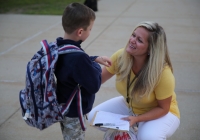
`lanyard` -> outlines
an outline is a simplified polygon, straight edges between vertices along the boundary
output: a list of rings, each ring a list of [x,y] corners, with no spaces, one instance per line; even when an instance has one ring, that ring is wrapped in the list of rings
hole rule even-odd
[[[137,76],[136,74],[134,78],[131,82],[130,84],[130,80],[131,70],[129,74],[128,73],[127,82],[127,96],[126,100],[129,105],[130,100],[129,93],[129,89],[132,84],[135,80],[139,74],[141,72],[139,72]],[[133,110],[134,109],[131,109],[133,113],[134,114],[135,114]],[[137,129],[138,127],[138,123],[136,123]],[[131,99],[131,101],[132,101],[132,100]],[[131,102],[131,104],[132,104],[132,103]]]
[[[130,87],[137,77],[137,74],[131,82],[130,84],[130,79],[131,71],[128,75],[127,80],[127,96],[126,100],[128,104],[130,102],[129,93],[129,89]]]

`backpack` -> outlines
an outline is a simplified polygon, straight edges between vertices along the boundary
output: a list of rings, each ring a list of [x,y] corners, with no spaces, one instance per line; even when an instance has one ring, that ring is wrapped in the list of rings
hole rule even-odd
[[[84,132],[85,130],[85,126],[82,112],[81,99],[81,94],[80,85],[77,85],[73,92],[72,92],[69,100],[65,104],[59,105],[56,95],[56,79],[54,73],[59,54],[71,53],[75,53],[79,52],[84,53],[81,49],[73,45],[66,45],[62,47],[58,47],[55,42],[48,44],[46,40],[42,40],[41,43],[42,47],[32,58],[27,64],[26,77],[26,83],[25,88],[20,91],[19,95],[19,99],[23,118],[28,125],[42,130],[57,122],[63,121],[64,116],[68,113],[68,109],[75,95],[79,102],[77,103],[78,107],[80,123]]]

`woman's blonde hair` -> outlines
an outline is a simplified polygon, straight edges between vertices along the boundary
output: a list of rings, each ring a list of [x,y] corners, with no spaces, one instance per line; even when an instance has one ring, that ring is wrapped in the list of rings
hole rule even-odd
[[[141,23],[137,25],[134,31],[139,27],[143,27],[144,28],[149,32],[148,43],[149,44],[148,49],[149,54],[148,55],[147,60],[139,75],[135,82],[131,95],[133,96],[131,97],[141,97],[147,95],[148,95],[153,92],[154,89],[158,83],[160,79],[161,73],[165,65],[168,65],[171,69],[172,73],[174,71],[173,70],[171,62],[169,56],[167,45],[166,35],[162,27],[157,24],[158,23],[152,22],[141,22]],[[124,51],[117,61],[118,61],[118,73],[120,76],[117,80],[122,81],[120,80],[125,80],[132,69],[133,63],[133,56],[126,52],[125,48]],[[129,43],[128,43],[126,47],[127,48]]]

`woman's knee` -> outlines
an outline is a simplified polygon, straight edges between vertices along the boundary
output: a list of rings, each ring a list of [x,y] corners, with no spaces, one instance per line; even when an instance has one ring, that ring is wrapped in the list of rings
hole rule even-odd
[[[147,133],[143,132],[145,133],[139,134],[137,136],[137,140],[166,140],[166,137],[162,136],[155,132],[156,133],[151,133],[145,132]]]
[[[122,96],[118,96],[118,97],[113,98],[106,101],[98,105],[92,109],[88,115],[88,121],[91,122],[93,118],[94,114],[95,116],[96,111],[104,111],[120,114],[127,114],[128,110],[128,106],[127,108],[126,103],[124,103],[124,98]]]
[[[154,121],[142,122],[139,123],[139,127],[137,137],[138,140],[165,140],[166,138],[166,136],[161,129],[159,125],[155,125],[157,124],[155,121],[154,119]]]
[[[92,110],[88,113],[87,118],[88,116],[88,121],[90,124],[92,120],[95,113],[95,110]]]

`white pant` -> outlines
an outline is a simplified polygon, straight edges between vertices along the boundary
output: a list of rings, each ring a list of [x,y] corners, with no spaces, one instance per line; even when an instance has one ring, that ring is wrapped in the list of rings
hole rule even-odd
[[[178,117],[169,112],[169,113],[162,117],[158,119],[145,122],[139,122],[139,125],[137,137],[138,140],[165,140],[171,136],[177,129],[179,127],[180,121]],[[89,114],[88,116],[88,120],[91,124],[91,121],[96,111],[105,111],[114,113],[119,114],[126,115],[130,115],[130,112],[125,100],[124,99],[122,96],[120,96],[111,99],[100,104],[94,108],[92,110]]]

